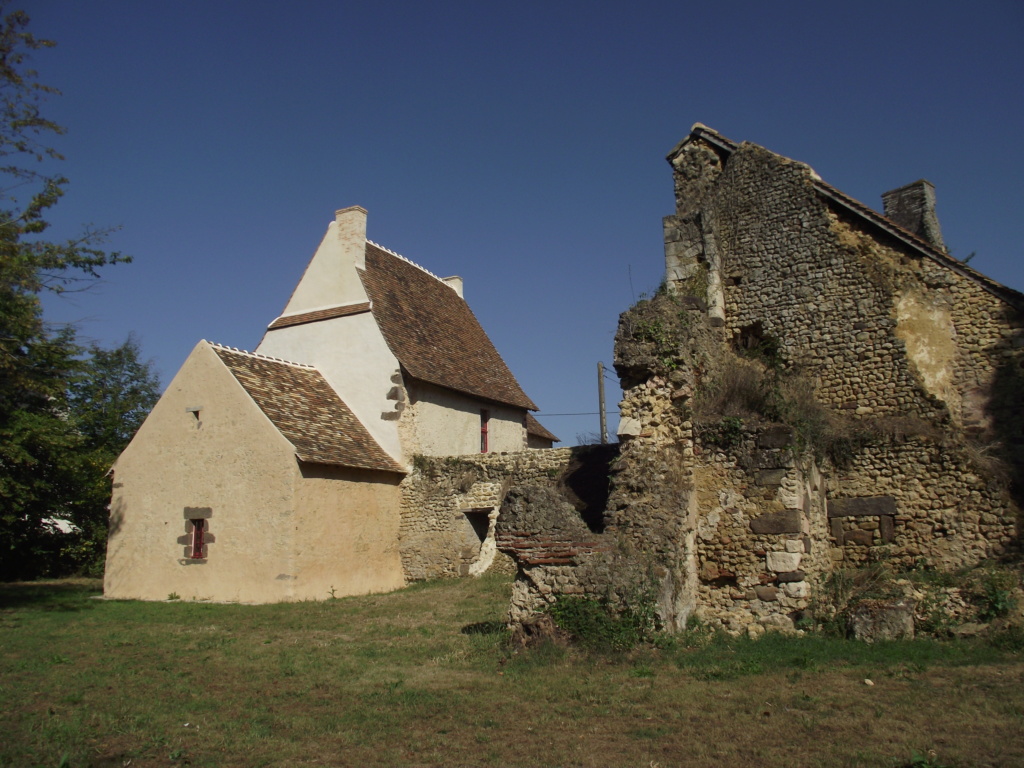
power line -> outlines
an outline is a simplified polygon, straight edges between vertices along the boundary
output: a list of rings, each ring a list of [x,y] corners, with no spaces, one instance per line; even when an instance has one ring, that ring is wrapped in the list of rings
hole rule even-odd
[[[600,415],[600,412],[563,413],[548,413],[540,412],[538,415],[539,418],[546,418],[556,416],[572,416],[595,415]],[[613,414],[619,414],[619,411],[612,411]]]

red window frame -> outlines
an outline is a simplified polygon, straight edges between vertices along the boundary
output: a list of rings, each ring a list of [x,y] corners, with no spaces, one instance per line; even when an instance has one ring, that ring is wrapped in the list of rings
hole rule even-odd
[[[200,518],[190,520],[192,527],[191,559],[199,559],[203,558],[204,544],[204,538],[206,527],[206,523],[205,519]]]
[[[489,449],[489,428],[490,414],[488,410],[480,410],[480,421],[481,425],[480,430],[480,453],[487,453]]]

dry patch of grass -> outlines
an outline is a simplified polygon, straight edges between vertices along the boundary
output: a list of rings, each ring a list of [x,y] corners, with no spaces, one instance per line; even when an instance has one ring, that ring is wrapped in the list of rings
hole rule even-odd
[[[862,645],[824,638],[717,641],[603,656],[553,646],[512,653],[500,627],[510,590],[507,577],[487,576],[480,579],[436,582],[385,595],[273,606],[109,602],[91,599],[95,584],[0,585],[0,705],[4,718],[0,766],[24,766],[198,766],[475,765],[546,766],[901,766],[932,749],[936,766],[1024,765],[1024,660],[977,642]]]

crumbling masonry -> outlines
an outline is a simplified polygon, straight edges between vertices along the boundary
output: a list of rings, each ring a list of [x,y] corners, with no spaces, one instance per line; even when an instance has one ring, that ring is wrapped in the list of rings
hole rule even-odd
[[[616,368],[622,380],[620,451],[610,468],[610,491],[603,514],[586,520],[541,477],[511,481],[493,530],[497,547],[515,560],[518,573],[510,617],[518,622],[561,595],[587,595],[615,602],[651,597],[666,628],[679,629],[692,614],[734,632],[791,627],[830,570],[883,557],[897,567],[959,568],[1013,552],[1018,544],[1024,451],[1024,298],[947,255],[934,211],[934,189],[924,180],[886,194],[883,217],[823,182],[810,167],[698,126],[669,156],[675,180],[676,213],[665,218],[665,288],[622,315],[616,338]]]

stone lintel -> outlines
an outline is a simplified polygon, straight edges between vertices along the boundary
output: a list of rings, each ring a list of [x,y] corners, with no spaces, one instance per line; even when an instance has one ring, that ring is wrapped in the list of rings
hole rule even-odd
[[[798,534],[802,532],[801,512],[795,508],[782,511],[764,514],[750,521],[751,531],[757,534],[777,534],[794,533]]]
[[[897,513],[895,497],[887,496],[877,496],[875,497],[864,497],[829,499],[827,505],[829,518],[857,516],[877,516],[884,515],[891,516]]]

